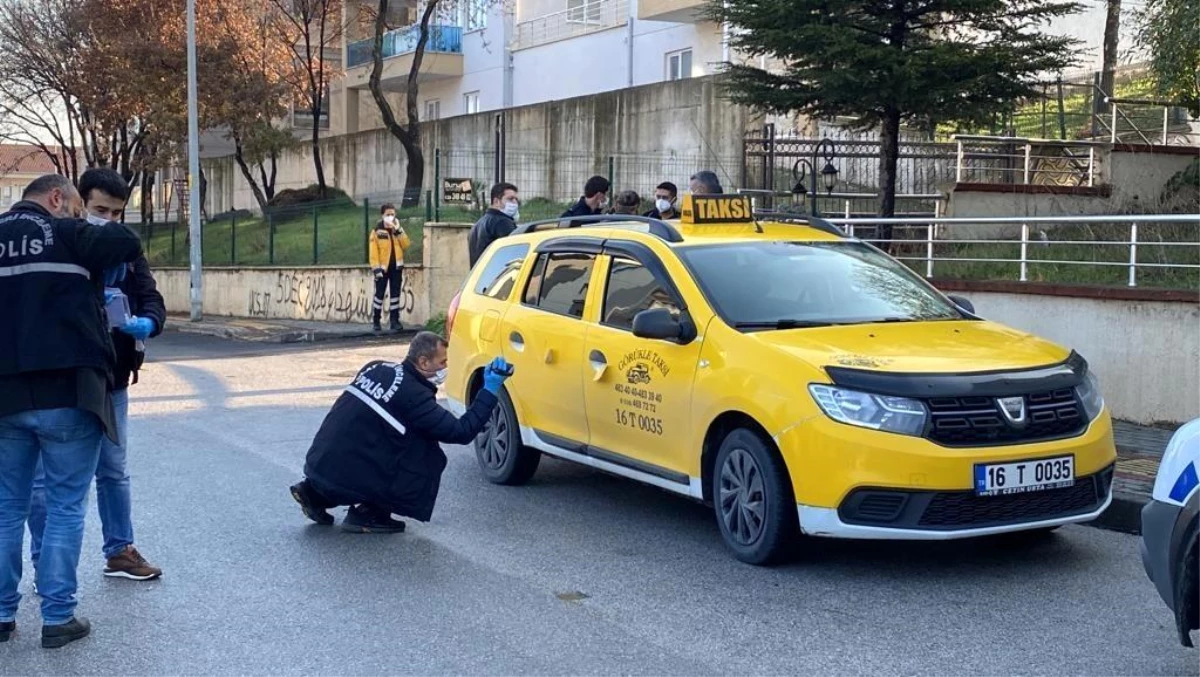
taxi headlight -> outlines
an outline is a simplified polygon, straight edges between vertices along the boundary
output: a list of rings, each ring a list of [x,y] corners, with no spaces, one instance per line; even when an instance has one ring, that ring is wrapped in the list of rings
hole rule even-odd
[[[927,409],[921,401],[906,398],[877,395],[820,384],[813,384],[808,387],[811,394],[824,413],[835,421],[866,428],[907,435],[920,436],[924,430],[928,416]]]
[[[1104,403],[1100,390],[1098,381],[1093,372],[1089,371],[1082,382],[1076,388],[1077,394],[1082,404],[1085,413],[1089,421],[1095,420],[1099,416],[1103,409]]]

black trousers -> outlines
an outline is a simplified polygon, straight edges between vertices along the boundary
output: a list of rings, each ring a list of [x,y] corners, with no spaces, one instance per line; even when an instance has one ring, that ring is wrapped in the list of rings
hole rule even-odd
[[[375,279],[375,292],[373,300],[373,317],[375,322],[379,322],[383,308],[385,291],[389,292],[388,306],[390,322],[395,325],[399,323],[399,316],[403,268],[396,265],[389,265],[382,276]]]
[[[342,506],[353,506],[357,505],[365,507],[375,512],[390,515],[390,510],[384,506],[361,501],[356,497],[341,494],[335,490],[306,478],[306,482],[310,491],[310,496],[313,500],[313,507],[319,510],[328,510]]]

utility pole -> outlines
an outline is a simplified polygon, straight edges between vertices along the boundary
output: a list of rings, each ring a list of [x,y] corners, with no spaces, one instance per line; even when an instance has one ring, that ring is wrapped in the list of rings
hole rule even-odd
[[[202,320],[202,263],[200,183],[196,45],[196,19],[195,0],[187,0],[188,136],[189,169],[188,174],[189,197],[190,281],[190,318],[194,323]]]

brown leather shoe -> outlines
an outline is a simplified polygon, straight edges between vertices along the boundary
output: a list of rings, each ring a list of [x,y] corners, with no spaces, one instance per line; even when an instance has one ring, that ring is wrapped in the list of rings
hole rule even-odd
[[[120,577],[140,581],[150,580],[160,577],[163,573],[161,569],[151,566],[147,561],[133,545],[129,545],[118,555],[107,560],[107,564],[104,570],[104,575],[110,577]]]

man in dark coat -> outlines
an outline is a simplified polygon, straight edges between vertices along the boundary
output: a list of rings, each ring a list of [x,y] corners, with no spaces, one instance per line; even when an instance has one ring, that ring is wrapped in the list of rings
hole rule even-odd
[[[512,368],[500,357],[485,372],[484,387],[462,418],[456,418],[436,401],[437,385],[444,381],[447,360],[446,341],[432,332],[421,332],[413,339],[404,363],[373,361],[363,367],[326,416],[307,455],[303,481],[289,488],[308,519],[328,526],[335,520],[326,510],[343,505],[351,506],[342,524],[343,530],[360,533],[392,533],[404,531],[404,522],[390,517],[394,513],[424,522],[430,519],[447,459],[439,443],[466,444],[480,434],[498,401],[496,395]]]
[[[593,176],[586,181],[584,188],[584,195],[574,205],[564,212],[560,218],[565,218],[581,216],[589,216],[601,214],[608,205],[608,194],[611,189],[611,183],[607,178],[600,176]],[[572,227],[579,225],[583,222],[571,222]]]
[[[110,331],[116,357],[112,398],[116,421],[117,441],[103,439],[95,477],[98,512],[101,520],[103,539],[102,551],[106,561],[103,575],[141,581],[157,579],[163,572],[148,562],[134,545],[130,480],[126,462],[129,395],[129,384],[138,382],[138,375],[145,358],[144,342],[162,333],[166,318],[165,302],[157,287],[145,255],[128,265],[125,279],[114,286],[127,297],[131,317],[128,323]],[[84,203],[86,221],[100,227],[121,222],[129,195],[128,185],[121,175],[109,168],[92,168],[80,176],[78,189]],[[47,511],[44,483],[44,470],[39,462],[35,477],[28,524],[31,538],[31,559],[36,569],[39,562]]]
[[[494,241],[510,235],[516,227],[516,220],[519,216],[519,200],[517,187],[510,183],[497,183],[492,188],[490,194],[490,207],[471,229],[468,238],[470,266],[473,267],[486,249]]]

